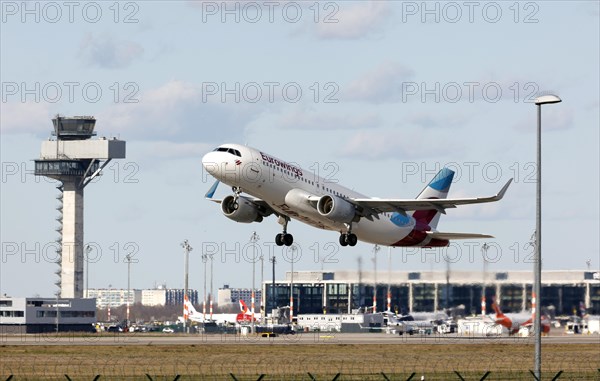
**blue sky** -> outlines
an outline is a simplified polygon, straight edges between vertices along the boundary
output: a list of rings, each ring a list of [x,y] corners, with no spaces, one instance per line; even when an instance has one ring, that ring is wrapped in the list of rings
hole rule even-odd
[[[52,115],[96,115],[98,136],[118,136],[127,141],[127,159],[111,163],[100,180],[85,188],[85,239],[97,248],[89,279],[90,287],[126,287],[127,275],[123,257],[133,249],[132,287],[145,288],[164,282],[175,288],[183,285],[183,251],[179,244],[186,238],[192,243],[190,287],[203,287],[201,253],[216,248],[214,286],[250,287],[252,266],[244,257],[252,231],[258,232],[265,257],[280,227],[272,217],[259,224],[237,224],[221,215],[218,206],[202,198],[212,181],[200,167],[202,154],[225,142],[242,142],[325,175],[363,193],[380,197],[414,197],[444,164],[458,171],[449,195],[456,197],[492,195],[511,177],[516,177],[504,200],[493,205],[470,206],[448,212],[437,227],[443,231],[493,233],[490,270],[530,269],[528,242],[535,226],[535,107],[530,100],[540,91],[555,91],[565,101],[543,108],[543,268],[548,269],[584,269],[589,258],[594,269],[600,265],[599,238],[599,7],[597,2],[457,3],[435,2],[174,2],[144,1],[119,3],[75,3],[71,9],[62,3],[2,2],[0,75],[2,83],[1,128],[2,191],[0,292],[17,296],[54,294],[55,269],[45,246],[56,238],[56,184],[30,175],[42,141],[49,137]],[[355,269],[362,255],[365,270],[371,268],[372,245],[338,248],[337,233],[318,231],[293,221],[289,227],[302,251],[294,269]],[[454,269],[482,269],[481,241],[459,242],[444,251],[392,249],[394,270],[445,270],[444,254],[452,259]],[[279,279],[291,264],[282,260],[276,270]],[[270,267],[265,264],[265,278],[270,279]],[[221,186],[219,196],[229,191]]]

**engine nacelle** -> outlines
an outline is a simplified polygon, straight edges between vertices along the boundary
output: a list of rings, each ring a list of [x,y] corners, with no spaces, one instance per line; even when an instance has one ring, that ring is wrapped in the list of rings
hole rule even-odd
[[[236,201],[234,195],[229,195],[222,200],[221,205],[221,210],[225,216],[237,222],[243,223],[260,222],[263,220],[263,216],[261,215],[257,206],[248,199],[242,196],[239,196]]]
[[[356,211],[354,205],[337,196],[331,195],[325,195],[320,198],[317,204],[317,209],[320,214],[334,221],[339,222],[348,223],[354,221],[356,217]]]
[[[309,198],[314,195],[298,188],[294,188],[287,193],[285,197],[285,204],[295,209],[309,213],[314,213],[314,208],[310,202]]]

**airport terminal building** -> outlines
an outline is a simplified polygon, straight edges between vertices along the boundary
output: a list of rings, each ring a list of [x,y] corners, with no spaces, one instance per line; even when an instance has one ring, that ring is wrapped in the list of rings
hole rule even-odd
[[[38,297],[28,298],[6,297],[0,297],[0,330],[2,334],[13,333],[37,333],[79,331],[96,332],[93,326],[96,322],[96,299],[68,298],[42,298]]]
[[[377,272],[367,271],[294,271],[294,314],[335,313],[349,313],[358,308],[371,308],[373,304],[373,292],[376,278],[376,311],[383,311],[387,309],[388,282],[390,286],[392,310],[403,313],[430,312],[463,305],[466,314],[479,314],[481,310],[481,300],[484,287],[484,278],[482,272],[470,271],[395,271],[390,274],[386,271]],[[596,271],[555,271],[549,270],[542,273],[542,308],[554,309],[555,315],[572,315],[577,312],[584,306],[589,314],[600,314],[600,280]],[[531,309],[531,295],[533,276],[532,271],[498,271],[487,273],[485,278],[486,312],[493,313],[491,305],[494,296],[498,301],[503,312],[518,312]],[[277,307],[288,306],[290,302],[290,286],[291,274],[287,271],[285,280],[276,280],[274,285],[268,281],[263,283],[263,292],[268,312]]]

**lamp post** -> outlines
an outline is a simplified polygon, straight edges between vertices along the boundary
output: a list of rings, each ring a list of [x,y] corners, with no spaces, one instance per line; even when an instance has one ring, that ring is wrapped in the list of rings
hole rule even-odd
[[[275,274],[276,258],[274,252],[272,258],[270,258],[270,260],[272,264],[272,284],[271,289],[272,287],[271,294],[272,310],[277,308],[277,304],[275,294]],[[266,286],[265,289],[266,291]]]
[[[267,310],[263,311],[264,305],[264,295],[265,293],[263,289],[264,277],[264,256],[261,250],[260,258],[259,256],[261,263],[261,280],[260,284],[261,292],[261,296],[259,304],[259,311],[261,311],[261,324],[264,324],[264,320],[266,315],[266,311]]]
[[[541,307],[541,213],[541,111],[542,105],[547,104],[559,103],[562,100],[556,95],[549,94],[540,96],[535,99],[535,103],[537,107],[537,152],[536,163],[537,167],[536,182],[536,231],[535,244],[534,267],[534,284],[532,298],[532,312],[534,316],[535,351],[534,358],[534,374],[537,379],[541,381]]]
[[[483,282],[482,287],[481,310],[481,315],[482,317],[486,315],[486,285],[487,263],[487,252],[490,246],[486,243],[484,243],[481,249],[483,258]],[[500,301],[497,302],[500,303]]]
[[[130,270],[132,259],[130,254],[127,254],[125,258],[127,265],[127,286],[126,307],[126,314],[127,328],[131,327],[130,326]]]
[[[290,323],[293,327],[294,301],[294,271],[293,267],[295,258],[295,253],[297,249],[298,248],[294,245],[290,247],[290,249],[292,253],[291,262],[291,269],[290,290]]]
[[[206,309],[207,289],[207,268],[208,254],[202,254],[202,259],[204,267],[204,278],[203,299],[203,310],[202,315],[203,321],[207,322],[206,321]]]
[[[256,254],[256,242],[260,239],[256,232],[253,232],[250,238],[250,242],[252,243],[253,247],[252,270],[252,280],[251,303],[251,328],[252,334],[256,333],[255,328],[255,276]]]
[[[373,263],[374,267],[373,280],[373,297],[372,314],[376,313],[377,305],[377,253],[380,249],[379,245],[375,245],[373,249]]]
[[[214,253],[209,255],[210,263],[210,295],[209,293],[210,301],[209,309],[210,317],[211,322],[213,319],[213,308],[214,290],[213,286],[214,262]]]
[[[391,295],[392,274],[392,256],[391,254],[392,250],[392,246],[388,246],[388,275],[387,296],[387,311],[391,313],[391,299],[392,293]]]
[[[85,286],[85,298],[89,298],[89,263],[90,265],[89,259],[89,255],[92,250],[91,246],[88,243],[85,247],[86,259],[86,265]]]
[[[184,303],[188,292],[189,264],[189,253],[193,249],[186,238],[180,245],[184,250]],[[183,331],[186,332],[187,321],[184,318],[183,327]]]

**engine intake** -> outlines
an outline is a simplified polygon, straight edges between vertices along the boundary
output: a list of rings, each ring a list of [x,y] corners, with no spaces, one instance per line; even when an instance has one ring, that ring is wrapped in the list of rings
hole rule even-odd
[[[224,198],[221,203],[221,210],[225,216],[237,222],[243,223],[260,222],[264,219],[257,206],[251,201],[243,196],[239,196],[236,201],[234,195],[229,195]]]
[[[325,195],[320,198],[317,204],[317,209],[320,214],[336,222],[349,223],[355,220],[356,216],[356,211],[354,205],[337,196],[331,195]]]

